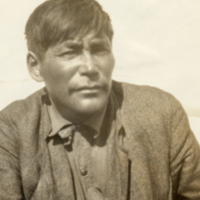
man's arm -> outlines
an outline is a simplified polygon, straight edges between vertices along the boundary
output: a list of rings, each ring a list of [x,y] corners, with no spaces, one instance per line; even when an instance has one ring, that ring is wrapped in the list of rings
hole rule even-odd
[[[173,193],[174,199],[182,199],[180,200],[186,199],[195,200],[200,199],[200,147],[195,137],[190,128],[187,116],[181,106],[179,106],[174,116],[172,123],[172,131],[170,147],[170,160],[171,174],[173,185]]]
[[[1,111],[0,116],[0,199],[5,200],[19,200],[23,199],[23,195],[21,183],[20,169],[19,162],[19,146],[18,142],[17,133],[9,119],[6,118]]]

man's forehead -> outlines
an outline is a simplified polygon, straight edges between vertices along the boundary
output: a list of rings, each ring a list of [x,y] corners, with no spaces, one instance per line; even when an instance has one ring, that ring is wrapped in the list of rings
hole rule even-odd
[[[89,44],[94,44],[110,42],[110,41],[109,37],[105,34],[95,34],[91,33],[89,34],[88,34],[84,36],[80,37],[81,36],[70,37],[60,43],[59,42],[59,46],[61,44],[65,46],[70,46],[83,45],[85,42]]]

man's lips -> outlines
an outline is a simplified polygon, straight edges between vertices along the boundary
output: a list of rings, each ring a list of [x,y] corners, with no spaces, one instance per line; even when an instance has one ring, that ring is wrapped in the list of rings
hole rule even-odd
[[[102,89],[102,86],[96,85],[94,86],[83,86],[76,89],[76,91],[96,91]]]
[[[103,87],[99,85],[94,85],[96,86],[82,86],[75,89],[75,92],[88,93],[95,93],[99,92],[99,89],[100,91]]]

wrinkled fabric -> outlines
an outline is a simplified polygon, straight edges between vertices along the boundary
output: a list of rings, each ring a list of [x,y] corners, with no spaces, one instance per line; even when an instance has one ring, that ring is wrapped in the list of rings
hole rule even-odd
[[[72,175],[73,176],[74,188],[77,200],[88,199],[103,199],[106,194],[107,172],[107,154],[106,139],[109,134],[109,128],[110,124],[104,122],[104,125],[108,125],[106,130],[101,131],[100,127],[105,114],[105,110],[98,115],[95,120],[95,122],[93,118],[93,125],[88,123],[92,121],[87,120],[86,125],[82,124],[74,124],[65,119],[54,110],[51,105],[47,107],[52,127],[52,130],[48,137],[49,137],[48,147],[50,152],[51,158],[52,170],[54,174],[54,178],[55,184],[60,186],[64,185],[65,181],[65,164],[64,160],[68,160],[71,167]],[[83,175],[82,176],[81,171],[86,171],[87,174]],[[66,156],[57,156],[61,154],[63,155],[66,150]],[[57,186],[57,194],[61,190]],[[57,176],[62,173],[62,177]],[[60,149],[56,147],[60,145]],[[59,137],[56,136],[57,133]]]

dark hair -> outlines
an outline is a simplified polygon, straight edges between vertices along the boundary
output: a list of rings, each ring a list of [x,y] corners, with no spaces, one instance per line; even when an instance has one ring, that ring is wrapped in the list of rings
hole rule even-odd
[[[82,37],[93,30],[96,34],[105,33],[112,42],[113,31],[110,18],[108,14],[104,12],[101,6],[97,1],[93,0],[47,0],[36,8],[30,16],[27,22],[25,29],[25,33],[27,41],[28,50],[33,51],[41,59],[46,50],[50,47],[71,37],[78,35]]]

